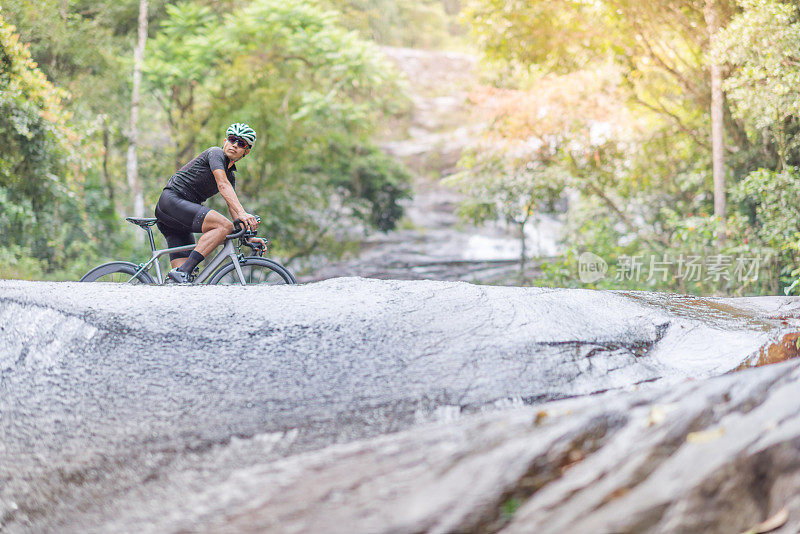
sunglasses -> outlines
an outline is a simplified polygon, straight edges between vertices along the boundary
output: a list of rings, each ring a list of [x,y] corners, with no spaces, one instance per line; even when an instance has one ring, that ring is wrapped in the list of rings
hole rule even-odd
[[[245,148],[249,149],[250,145],[244,140],[234,135],[229,135],[227,138],[228,141],[239,148]]]

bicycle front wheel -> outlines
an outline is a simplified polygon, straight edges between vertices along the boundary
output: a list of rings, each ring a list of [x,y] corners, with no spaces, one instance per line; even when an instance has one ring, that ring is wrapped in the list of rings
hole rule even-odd
[[[116,261],[103,264],[91,270],[79,280],[82,282],[103,282],[120,283],[143,284],[152,284],[156,282],[149,273],[143,271],[134,276],[139,269],[139,266],[129,262]]]
[[[245,258],[239,263],[247,285],[254,284],[265,284],[269,285],[292,284],[296,283],[294,276],[284,267],[278,263],[268,259],[254,256]],[[221,285],[240,285],[241,283],[233,263],[229,263],[215,273],[209,282],[210,285],[220,284]]]

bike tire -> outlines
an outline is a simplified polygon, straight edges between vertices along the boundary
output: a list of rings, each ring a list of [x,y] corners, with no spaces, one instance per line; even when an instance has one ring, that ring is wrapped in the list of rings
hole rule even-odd
[[[85,274],[80,280],[80,282],[98,282],[127,283],[129,280],[131,284],[154,284],[155,281],[150,274],[144,271],[140,272],[136,277],[132,279],[135,273],[139,270],[139,266],[129,262],[116,261],[103,264],[94,268]]]
[[[291,284],[297,284],[296,280],[292,274],[284,267],[275,261],[264,258],[254,256],[245,258],[239,264],[242,269],[245,279],[247,285],[256,284],[276,285]],[[233,263],[228,263],[213,275],[208,285],[241,285]]]

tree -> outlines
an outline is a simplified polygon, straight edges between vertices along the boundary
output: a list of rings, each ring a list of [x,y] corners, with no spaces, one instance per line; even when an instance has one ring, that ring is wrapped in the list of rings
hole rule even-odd
[[[710,66],[711,91],[712,152],[714,192],[714,214],[720,221],[724,221],[726,216],[726,196],[725,176],[723,123],[724,119],[724,107],[722,81],[722,68],[720,64],[712,59]],[[713,49],[720,28],[717,4],[714,0],[706,0],[704,8],[704,15],[709,34],[710,45]],[[724,241],[724,231],[719,234],[720,242]]]
[[[134,216],[139,217],[144,217],[144,197],[138,174],[137,147],[139,141],[138,136],[138,125],[140,98],[140,90],[142,75],[142,67],[147,35],[148,0],[141,0],[139,9],[138,40],[134,50],[134,64],[129,133],[129,145],[127,155],[127,179],[134,198]]]
[[[166,115],[170,139],[174,149],[171,173],[178,169],[196,153],[197,136],[208,123],[215,111],[215,103],[227,99],[226,82],[220,75],[221,66],[233,59],[233,42],[221,20],[211,9],[196,2],[184,2],[166,5],[167,17],[150,43],[149,55],[143,68],[148,82]]]
[[[726,192],[760,166],[773,168],[778,157],[768,130],[755,128],[740,108],[729,81],[738,77],[729,59],[712,52],[728,39],[725,27],[752,21],[748,28],[732,30],[730,38],[753,56],[753,67],[765,45],[758,41],[756,28],[763,27],[764,34],[774,34],[766,48],[791,50],[798,47],[780,38],[792,31],[780,18],[772,25],[748,12],[754,4],[779,4],[765,1],[743,2],[745,13],[737,16],[742,7],[729,0],[649,2],[610,0],[599,2],[498,2],[494,0],[469,0],[465,10],[487,59],[504,70],[492,80],[497,85],[530,92],[530,99],[540,99],[535,90],[545,76],[590,72],[600,65],[611,65],[621,78],[615,99],[626,113],[612,119],[606,140],[597,146],[575,134],[553,154],[544,159],[531,149],[528,159],[568,170],[571,196],[565,231],[567,250],[565,263],[550,272],[558,274],[581,253],[580,247],[604,254],[612,272],[623,255],[671,256],[740,253],[769,244],[745,222],[755,220],[758,207],[736,194],[732,211],[724,206]],[[677,289],[681,291],[772,291],[772,281],[713,286],[702,282],[672,286],[651,280],[627,287]],[[758,87],[745,91],[765,103],[774,92]],[[517,135],[521,140],[537,129],[538,116]],[[800,129],[792,120],[784,124],[791,139]],[[786,163],[792,164],[799,155],[788,150]],[[500,130],[505,122],[490,122],[490,131]],[[586,126],[592,126],[591,111],[586,114]],[[784,69],[792,63],[783,55]]]
[[[715,48],[716,61],[727,65],[729,72],[723,86],[733,105],[733,116],[742,121],[747,135],[753,145],[761,145],[763,166],[781,171],[800,162],[797,151],[800,146],[800,101],[797,90],[800,77],[800,13],[795,5],[769,0],[744,1],[745,10],[733,18],[730,24],[721,32]],[[772,158],[773,146],[776,158]]]
[[[713,189],[717,213],[724,218],[723,132],[719,126],[725,124],[729,136],[740,143],[746,142],[741,124],[731,118],[719,90],[720,69],[707,61],[711,39],[717,27],[726,24],[737,7],[728,0],[700,3],[688,0],[673,2],[641,2],[634,0],[547,2],[500,2],[496,0],[471,0],[466,7],[466,16],[472,21],[474,35],[489,58],[502,60],[512,65],[532,65],[547,72],[565,73],[582,69],[610,60],[619,68],[632,104],[657,115],[694,140],[698,146],[715,152],[716,185]],[[708,121],[708,109],[713,111],[715,121]],[[707,132],[714,129],[711,145]]]
[[[744,123],[750,143],[759,147],[761,166],[748,174],[733,190],[733,196],[746,220],[753,229],[759,242],[772,248],[780,259],[778,264],[785,284],[797,288],[800,271],[797,267],[800,250],[800,230],[797,226],[797,181],[800,156],[800,94],[797,89],[800,77],[800,13],[796,5],[769,0],[743,1],[743,9],[720,34],[715,47],[715,60],[727,67],[729,73],[723,85],[733,106],[733,115]]]
[[[470,23],[473,38],[478,47],[490,60],[525,65],[538,65],[548,72],[564,73],[580,69],[608,50],[611,41],[607,32],[612,21],[608,20],[612,10],[606,3],[569,0],[558,2],[549,2],[545,0],[466,0],[462,16]]]
[[[197,143],[217,144],[226,126],[232,122],[248,122],[260,134],[257,144],[242,166],[246,173],[237,185],[237,190],[262,216],[270,234],[291,256],[321,251],[323,242],[333,245],[356,222],[386,230],[392,227],[402,211],[397,202],[408,194],[408,174],[368,142],[381,117],[396,112],[402,99],[392,68],[375,46],[338,26],[338,14],[298,0],[256,0],[219,20],[201,4],[186,2],[167,7],[168,16],[152,43],[145,70],[147,79],[162,104],[178,142],[178,156],[184,160],[191,156],[185,151]],[[357,163],[370,160],[377,174]]]
[[[51,84],[32,59],[28,47],[21,43],[15,29],[0,16],[0,125],[0,205],[0,248],[9,248],[15,257],[28,256],[42,261],[41,269],[50,270],[79,253],[87,237],[86,212],[79,194],[83,185],[81,152],[77,149],[81,137],[68,124],[69,116],[61,104],[66,94]]]
[[[546,164],[542,159],[532,162],[522,150],[519,158],[512,158],[505,152],[498,153],[490,150],[480,149],[472,151],[461,163],[469,167],[466,174],[455,174],[447,178],[447,183],[456,185],[467,198],[459,207],[460,215],[478,224],[501,219],[516,228],[520,245],[519,268],[519,283],[526,283],[526,264],[530,257],[526,231],[538,212],[545,210],[552,211],[555,203],[561,198],[570,178],[564,168]]]
[[[68,91],[63,103],[71,112],[73,128],[82,134],[84,146],[91,147],[86,153],[85,192],[95,224],[101,225],[106,232],[123,233],[117,211],[129,215],[133,198],[126,183],[126,154],[129,147],[128,129],[130,122],[131,89],[130,74],[133,66],[130,60],[131,41],[136,41],[140,0],[40,0],[5,0],[2,11],[16,24],[23,41],[29,43],[32,58],[50,81]],[[149,10],[157,26],[159,18],[163,17],[165,0],[149,0]],[[137,167],[147,173],[153,158],[139,154]]]
[[[592,179],[574,180],[582,172],[580,160],[596,157],[601,146],[606,143],[607,133],[623,115],[622,107],[615,98],[618,90],[613,69],[600,69],[560,75],[552,74],[539,78],[527,90],[484,88],[473,93],[470,99],[480,114],[479,119],[491,125],[478,145],[467,151],[459,164],[465,170],[446,180],[458,187],[468,198],[460,207],[461,215],[478,223],[500,218],[517,227],[520,241],[520,276],[522,281],[527,258],[526,228],[539,211],[552,211],[568,187],[586,189],[597,187]],[[617,207],[609,197],[596,190],[608,204]]]
[[[363,38],[371,40],[383,45],[422,48],[444,47],[454,42],[454,37],[463,33],[455,18],[459,6],[447,5],[440,0],[326,0],[326,4],[341,13],[341,24],[346,28],[358,31]]]

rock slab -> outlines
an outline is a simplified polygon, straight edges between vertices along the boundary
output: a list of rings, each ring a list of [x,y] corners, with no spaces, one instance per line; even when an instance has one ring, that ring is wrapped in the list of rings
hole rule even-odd
[[[0,526],[4,531],[117,532],[239,531],[266,532],[566,532],[731,532],[745,529],[781,511],[788,514],[783,529],[797,527],[797,367],[794,361],[753,369],[747,367],[796,356],[797,299],[703,299],[674,295],[537,288],[485,287],[462,283],[336,279],[313,284],[267,288],[139,287],[94,284],[0,281]]]

